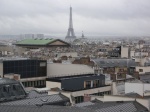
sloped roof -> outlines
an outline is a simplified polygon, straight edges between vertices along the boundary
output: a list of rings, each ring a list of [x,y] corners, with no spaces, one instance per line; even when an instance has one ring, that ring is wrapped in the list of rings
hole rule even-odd
[[[26,93],[21,83],[20,82],[13,79],[4,78],[0,78],[0,102],[4,102],[12,100],[10,101],[14,100],[19,99],[21,99],[25,97],[26,97]]]
[[[31,98],[29,99],[34,98],[43,97],[49,95],[47,94],[49,93],[45,92],[40,93],[35,90],[31,90],[33,91],[29,91],[27,97],[27,98]]]
[[[70,107],[64,106],[52,106],[48,105],[38,106],[20,106],[22,105],[18,106],[3,106],[5,105],[1,106],[0,107],[1,112],[95,112],[95,111],[88,109],[79,108],[75,107],[72,107],[68,106]]]
[[[50,104],[58,102],[67,101],[68,100],[69,102],[69,99],[63,95],[61,94],[56,94],[54,95],[47,95],[39,97],[33,98],[28,98],[20,100],[13,101],[1,103],[1,105],[30,105],[45,104]]]
[[[19,83],[15,80],[13,79],[4,78],[0,78],[0,85],[11,84]]]
[[[142,105],[135,101],[131,101],[119,102],[103,102],[98,100],[94,100],[90,102],[85,102],[76,104],[75,107],[78,107],[88,109],[94,110],[96,112],[121,112],[119,111],[124,112],[135,112],[144,111],[146,112],[147,108],[146,110],[146,107],[142,106]]]
[[[57,39],[24,39],[26,40],[19,41],[15,44],[18,45],[24,45],[22,44],[27,45],[45,45],[52,42],[56,40]]]
[[[60,39],[24,39],[26,40],[19,41],[14,44],[16,45],[20,46],[18,45],[27,46],[25,45],[30,46],[37,46],[35,45],[41,46],[48,45],[52,45],[52,46],[56,44],[57,46],[58,43],[56,42],[61,42],[58,44],[62,43],[63,47],[65,45],[66,46],[70,46],[70,44]]]

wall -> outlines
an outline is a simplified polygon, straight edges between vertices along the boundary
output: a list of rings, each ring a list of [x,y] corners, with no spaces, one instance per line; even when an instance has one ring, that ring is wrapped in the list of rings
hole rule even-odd
[[[115,73],[118,73],[121,68],[123,71],[127,71],[127,67],[115,67]]]
[[[0,77],[3,77],[3,64],[4,63],[0,62]]]
[[[72,97],[70,92],[61,91],[61,95],[62,94],[70,99],[71,104],[74,105],[75,103],[75,101],[73,101]],[[55,91],[48,91],[48,95],[52,95],[59,94],[59,92]]]
[[[60,88],[61,90],[61,82],[56,82],[46,81],[46,88]]]
[[[144,66],[144,65],[147,60],[146,58],[142,58],[138,57],[139,58],[135,58],[135,62],[140,64],[140,66]]]
[[[114,95],[118,95],[118,91],[116,86],[116,82],[113,82],[112,85],[112,94]]]
[[[62,88],[66,90],[79,90],[84,89],[84,82],[87,81],[99,80],[100,82],[100,86],[104,86],[105,84],[105,76],[103,75],[99,75],[101,76],[91,76],[79,77],[67,79],[62,80]],[[103,80],[103,85],[102,83]]]
[[[139,83],[125,83],[125,95],[127,93],[134,92],[132,93],[137,93],[142,96],[143,96],[143,84]]]
[[[135,53],[134,55],[135,51],[130,51],[130,56],[131,58],[135,56]]]
[[[144,96],[142,95],[146,96],[150,95],[150,91],[149,93],[150,89],[150,84],[138,83],[127,83],[126,81],[125,86],[125,93],[129,93],[132,92],[137,93],[142,96]],[[147,91],[147,92],[146,93],[146,91]]]
[[[75,100],[74,102],[73,100],[70,93],[65,92],[61,92],[61,94],[62,94],[70,99],[71,104],[74,105],[75,104]]]
[[[121,58],[128,58],[129,56],[128,49],[129,51],[128,47],[123,47],[122,45],[121,50]]]
[[[111,86],[107,86],[105,87],[101,87],[92,89],[84,90],[80,91],[72,92],[72,96],[76,97],[79,96],[84,96],[84,94],[92,94],[100,92],[111,91]]]
[[[135,101],[135,98],[124,97],[118,96],[104,95],[104,102],[113,101]]]
[[[55,63],[47,63],[47,76],[50,77],[58,77],[65,76],[78,75],[92,73],[94,74],[94,69],[93,69],[90,67],[86,65],[74,64],[69,64]]]
[[[23,78],[39,77],[46,76],[47,66],[46,61],[42,60],[5,60],[7,61],[3,61],[3,74],[10,74],[8,73],[20,74],[20,77]]]
[[[146,67],[136,67],[136,71],[140,72],[139,73],[140,74],[145,74],[145,72],[150,72],[150,66]],[[143,69],[143,72],[138,71],[140,70],[138,69]]]

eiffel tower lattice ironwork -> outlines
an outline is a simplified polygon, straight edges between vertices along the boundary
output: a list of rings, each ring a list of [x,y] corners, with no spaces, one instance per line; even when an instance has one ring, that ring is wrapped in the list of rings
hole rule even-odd
[[[73,27],[72,14],[72,7],[70,7],[70,13],[69,26],[67,34],[66,39],[75,39],[76,38]]]

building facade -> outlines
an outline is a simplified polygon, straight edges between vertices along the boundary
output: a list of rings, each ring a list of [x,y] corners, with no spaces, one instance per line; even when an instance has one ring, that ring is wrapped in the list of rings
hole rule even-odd
[[[66,95],[67,93],[69,97],[70,96],[74,97],[74,101],[75,103],[79,103],[84,101],[84,96],[87,95],[92,95],[103,96],[105,94],[111,94],[111,86],[109,85],[105,85],[105,76],[103,75],[85,74],[87,75],[73,76],[59,77],[47,78],[46,81],[46,86],[47,88],[51,88],[52,90],[56,88],[60,89],[62,94],[64,93]]]
[[[5,60],[1,61],[0,66],[0,71],[1,77],[8,77],[8,78],[13,76],[16,77],[14,74],[18,74],[19,76],[20,77],[16,79],[19,80],[20,80],[26,88],[27,87],[38,87],[42,86],[41,87],[45,86],[45,81],[47,74],[47,62],[44,60],[35,60],[25,59],[21,59],[19,60]]]

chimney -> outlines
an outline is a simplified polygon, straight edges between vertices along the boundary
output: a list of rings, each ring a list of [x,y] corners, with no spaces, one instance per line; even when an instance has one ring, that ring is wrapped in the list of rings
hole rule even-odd
[[[84,102],[92,101],[91,100],[91,96],[88,94],[84,94]]]

